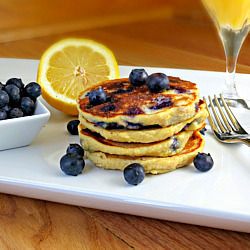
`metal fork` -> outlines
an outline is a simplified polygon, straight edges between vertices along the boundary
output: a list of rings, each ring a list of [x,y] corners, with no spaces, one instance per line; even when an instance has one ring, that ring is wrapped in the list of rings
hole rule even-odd
[[[212,129],[217,139],[222,142],[229,143],[244,143],[249,146],[250,146],[250,136],[243,128],[237,120],[225,101],[222,95],[220,93],[220,98],[218,99],[214,94],[214,99],[213,101],[209,95],[208,97],[210,104],[211,105],[208,105],[205,97],[203,97],[203,99],[206,105],[209,115],[208,119]],[[220,112],[217,112],[215,106],[216,106],[218,111]],[[208,107],[210,106],[211,108]],[[220,115],[217,114],[219,113]]]

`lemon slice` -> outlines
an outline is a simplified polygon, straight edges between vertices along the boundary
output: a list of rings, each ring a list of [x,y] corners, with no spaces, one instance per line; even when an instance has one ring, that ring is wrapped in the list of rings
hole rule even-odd
[[[49,47],[43,54],[40,60],[38,71],[37,81],[40,85],[42,89],[42,96],[51,106],[69,115],[77,115],[78,113],[76,106],[76,100],[78,95],[86,88],[96,85],[105,80],[114,79],[119,77],[118,64],[111,50],[99,43],[89,39],[73,38],[69,38],[67,39],[63,39]]]

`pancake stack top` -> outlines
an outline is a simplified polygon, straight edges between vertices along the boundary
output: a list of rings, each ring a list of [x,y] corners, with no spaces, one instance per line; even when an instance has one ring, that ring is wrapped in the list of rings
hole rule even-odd
[[[129,79],[125,78],[106,81],[97,86],[87,89],[80,94],[77,102],[80,123],[78,128],[82,146],[86,152],[86,156],[97,166],[108,169],[118,169],[122,170],[128,165],[132,163],[140,163],[144,168],[146,173],[150,173],[155,174],[167,172],[191,163],[198,152],[202,152],[204,145],[204,140],[198,131],[203,127],[207,114],[204,103],[199,98],[199,92],[195,84],[176,77],[168,76],[169,83],[166,89],[157,93],[150,91],[146,84],[139,86],[132,85]],[[99,90],[106,94],[104,100],[96,104],[90,103],[90,94]]]

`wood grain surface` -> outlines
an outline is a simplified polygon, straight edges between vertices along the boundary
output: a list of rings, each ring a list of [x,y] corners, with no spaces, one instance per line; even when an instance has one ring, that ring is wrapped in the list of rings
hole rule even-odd
[[[225,67],[224,52],[214,27],[199,0],[118,0],[114,1],[102,0],[76,0],[70,1],[52,0],[39,0],[35,1],[27,0],[0,0],[0,57],[25,58],[39,59],[45,49],[57,40],[67,37],[84,37],[93,39],[105,44],[114,52],[119,64],[211,70],[224,71]],[[250,234],[171,222],[80,207],[32,199],[5,194],[0,194],[0,249],[149,249],[250,249]],[[243,45],[239,58],[237,72],[250,73],[250,36]]]

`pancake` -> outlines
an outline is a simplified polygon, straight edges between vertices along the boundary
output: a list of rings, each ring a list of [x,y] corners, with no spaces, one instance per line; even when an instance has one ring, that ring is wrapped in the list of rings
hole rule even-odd
[[[202,100],[200,103],[198,112],[196,112],[195,116],[184,121],[164,128],[160,127],[150,128],[143,128],[135,130],[123,129],[106,129],[96,125],[96,124],[87,121],[84,117],[80,115],[79,118],[81,124],[90,130],[99,134],[106,139],[115,141],[120,142],[136,142],[147,143],[159,141],[163,140],[176,134],[180,132],[181,130],[190,131],[198,130],[204,126],[204,122],[208,115],[206,109],[205,104]]]
[[[101,151],[105,153],[120,155],[135,156],[164,156],[164,157],[176,154],[182,151],[188,140],[193,133],[193,131],[183,131],[171,137],[161,141],[149,143],[133,143],[117,142],[109,140],[104,138],[98,134],[91,131],[85,128],[80,124],[79,128],[79,135],[83,149],[86,151],[94,152],[95,151]]]
[[[103,82],[97,86],[87,89],[80,94],[78,98],[77,105],[79,115],[84,117],[88,121],[102,127],[106,124],[106,128],[111,125],[116,128],[137,129],[147,126],[153,126],[157,125],[162,127],[166,127],[186,120],[194,116],[199,108],[199,92],[195,84],[191,82],[182,80],[179,78],[169,76],[169,84],[168,89],[160,93],[152,93],[145,84],[142,86],[136,87],[131,84],[128,78],[116,79]],[[88,97],[90,92],[98,89],[101,86],[105,90],[107,97],[106,102],[99,105],[90,105]]]
[[[204,145],[204,140],[199,132],[194,132],[188,141],[181,153],[172,156],[166,157],[149,157],[145,156],[139,157],[124,156],[109,154],[102,152],[86,152],[87,158],[91,161],[97,166],[106,169],[113,169],[122,170],[128,165],[133,163],[137,163],[141,164],[144,168],[146,173],[157,174],[168,172],[172,171],[178,168],[186,166],[192,163],[194,158],[198,153],[203,151]]]

